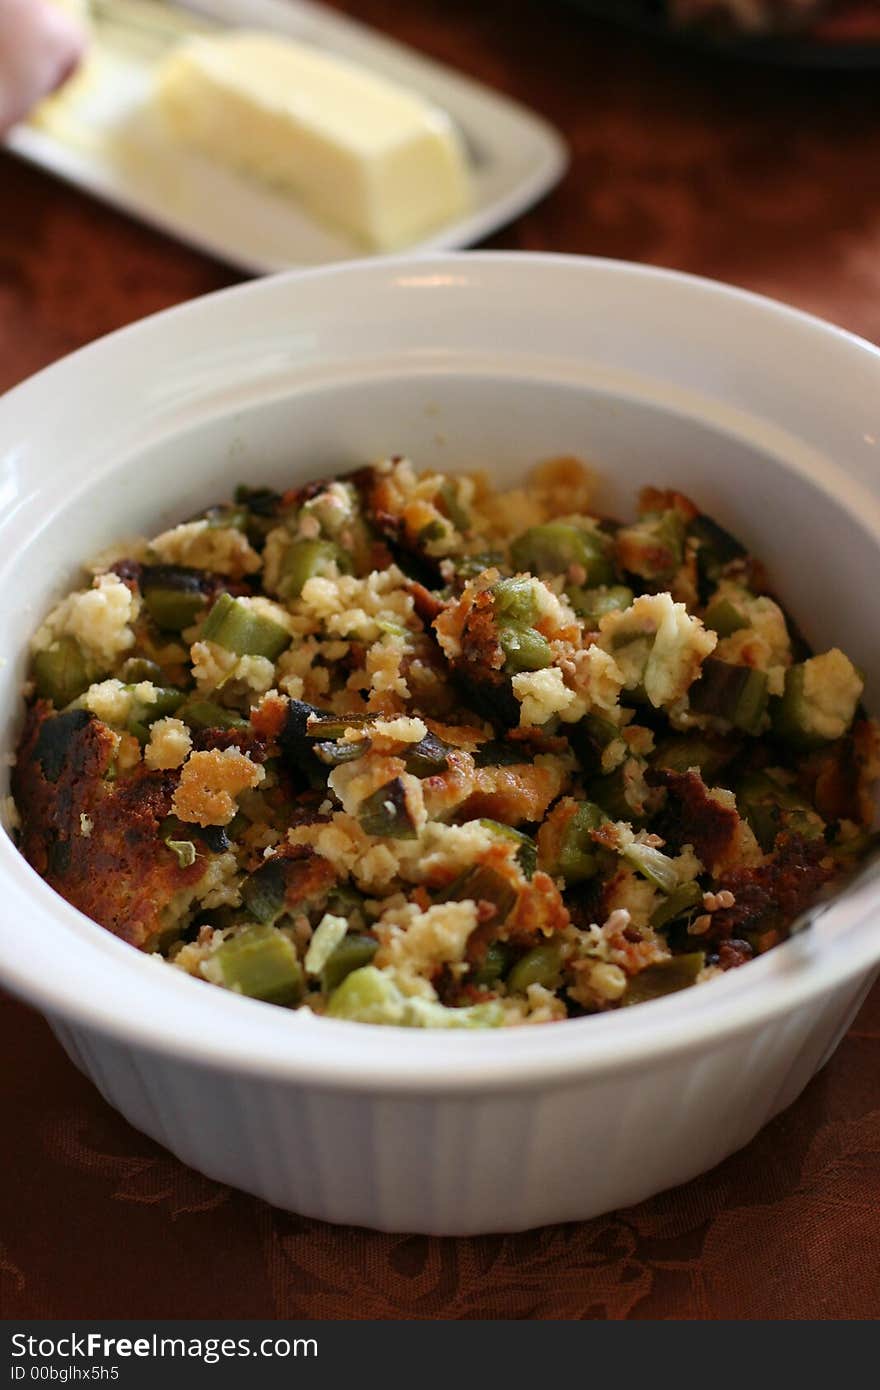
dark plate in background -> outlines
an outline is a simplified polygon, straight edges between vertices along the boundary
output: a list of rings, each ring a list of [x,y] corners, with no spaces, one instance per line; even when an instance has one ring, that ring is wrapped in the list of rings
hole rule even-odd
[[[667,21],[663,0],[567,0],[582,10],[609,21],[704,50],[762,62],[820,68],[855,68],[880,67],[880,0],[838,0],[826,13],[795,35],[769,36],[717,35],[691,27],[685,28]]]

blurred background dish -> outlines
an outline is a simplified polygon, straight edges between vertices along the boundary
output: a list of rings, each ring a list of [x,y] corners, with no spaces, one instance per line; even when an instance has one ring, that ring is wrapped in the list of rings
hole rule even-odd
[[[15,126],[5,141],[9,150],[174,236],[245,271],[259,274],[287,268],[312,266],[374,254],[376,247],[315,216],[292,194],[222,164],[177,139],[154,102],[157,73],[173,47],[191,35],[243,26],[294,39],[411,93],[448,117],[465,152],[469,189],[467,204],[450,205],[448,216],[394,249],[419,251],[465,247],[485,237],[535,203],[562,176],[568,159],[563,140],[547,122],[517,103],[321,5],[301,0],[207,0],[186,8],[156,0],[90,0],[93,45],[87,61],[68,88],[41,106],[32,121]]]
[[[655,35],[757,61],[812,67],[880,67],[880,4],[875,0],[568,0],[590,14]]]

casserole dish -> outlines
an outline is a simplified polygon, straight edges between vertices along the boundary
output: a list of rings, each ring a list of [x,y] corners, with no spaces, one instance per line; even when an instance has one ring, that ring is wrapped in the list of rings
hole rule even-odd
[[[690,492],[767,561],[773,583],[812,643],[839,643],[867,673],[867,708],[876,709],[880,661],[865,596],[873,592],[880,555],[880,508],[876,476],[880,353],[807,316],[732,289],[649,268],[557,257],[480,254],[391,260],[263,280],[169,312],[93,345],[12,392],[0,406],[0,486],[3,492],[0,711],[4,752],[17,740],[27,639],[52,601],[70,585],[80,559],[132,531],[157,530],[242,481],[284,486],[390,453],[408,453],[421,468],[482,468],[509,484],[540,458],[576,453],[598,468],[601,506],[622,513],[645,478]],[[0,843],[2,981],[44,1011],[69,1054],[131,1122],[203,1172],[303,1214],[386,1229],[452,1234],[510,1230],[585,1217],[642,1199],[718,1163],[792,1101],[833,1049],[871,983],[880,955],[872,882],[860,883],[796,939],[707,987],[621,1013],[487,1035],[409,1033],[280,1011],[203,986],[130,949],[64,903],[35,875],[5,835]]]

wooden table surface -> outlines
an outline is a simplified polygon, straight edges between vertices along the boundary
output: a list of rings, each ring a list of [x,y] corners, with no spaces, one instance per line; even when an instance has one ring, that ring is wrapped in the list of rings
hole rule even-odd
[[[336,1229],[278,1212],[191,1173],[117,1117],[67,1062],[41,1020],[17,1003],[0,1005],[6,1150],[0,1194],[0,1316],[632,1317],[877,1317],[880,1309],[880,996],[876,991],[833,1060],[800,1100],[742,1152],[705,1177],[635,1209],[587,1223],[514,1237],[441,1241]],[[553,2],[531,0],[351,0],[339,7],[533,106],[559,126],[570,142],[573,163],[562,185],[489,245],[631,258],[712,276],[778,297],[880,342],[880,83],[873,73],[821,75],[715,62],[642,41]],[[0,389],[5,389],[58,357],[134,319],[235,281],[236,274],[2,154],[0,161]]]

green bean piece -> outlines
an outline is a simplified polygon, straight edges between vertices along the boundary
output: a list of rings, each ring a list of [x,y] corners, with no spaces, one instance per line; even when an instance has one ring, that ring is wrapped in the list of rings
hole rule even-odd
[[[422,527],[418,534],[417,539],[419,543],[425,544],[436,541],[442,540],[447,533],[447,528],[442,520],[436,519]]]
[[[650,1001],[692,986],[705,965],[705,952],[695,952],[672,957],[668,960],[646,968],[630,979],[620,1004],[627,1006]]]
[[[474,865],[458,877],[441,896],[440,901],[470,901],[490,903],[495,909],[495,925],[499,924],[507,919],[517,900],[517,891],[511,881],[490,865]]]
[[[589,794],[611,819],[638,822],[644,820],[646,788],[643,776],[647,765],[641,758],[630,756],[609,774],[591,779],[588,786]]]
[[[688,525],[688,536],[697,542],[697,560],[701,597],[705,600],[709,591],[717,587],[726,566],[733,561],[746,558],[746,550],[736,539],[706,515],[699,515]]]
[[[749,773],[743,778],[736,790],[737,806],[741,814],[748,822],[763,850],[769,853],[774,847],[777,835],[781,833],[793,833],[808,839],[819,839],[826,833],[824,821],[806,800],[768,773]]]
[[[561,522],[551,522],[530,528],[514,540],[510,547],[511,561],[516,568],[536,575],[565,575],[574,566],[584,569],[587,583],[592,586],[607,584],[614,581],[614,570],[608,552],[608,543],[601,533]]]
[[[305,735],[311,739],[325,741],[341,741],[348,729],[362,729],[374,721],[377,716],[358,713],[347,715],[337,715],[319,710],[309,706],[303,706],[308,711],[305,721]]]
[[[507,972],[511,959],[512,952],[508,943],[498,940],[489,943],[481,961],[473,967],[470,977],[471,982],[478,986],[491,986],[497,983]]]
[[[505,557],[501,551],[485,551],[462,557],[456,560],[456,580],[462,583],[475,578],[490,568],[504,569],[505,563]]]
[[[539,618],[538,602],[536,596],[533,581],[527,578],[505,578],[497,582],[493,589],[494,609],[499,625],[510,624],[521,627],[531,627]]]
[[[562,981],[562,969],[564,942],[558,940],[549,940],[534,947],[521,957],[511,969],[507,978],[508,993],[524,994],[529,986],[537,984],[549,989],[557,989]]]
[[[593,802],[582,802],[564,828],[558,850],[558,856],[555,864],[544,866],[553,877],[561,875],[568,886],[591,879],[598,872],[599,864],[596,844],[590,832],[599,829],[607,818],[602,808]]]
[[[283,860],[277,859],[267,861],[245,879],[241,887],[242,901],[249,914],[262,924],[273,924],[284,910],[285,904],[286,880]]]
[[[739,630],[747,628],[749,624],[748,620],[741,610],[737,608],[729,598],[717,598],[706,608],[703,619],[704,626],[716,632],[721,639],[726,638]]]
[[[355,742],[345,741],[316,741],[313,745],[312,751],[319,761],[328,767],[335,767],[362,757],[373,746],[370,739],[362,739]]]
[[[863,678],[850,661],[840,652],[832,651],[789,667],[785,674],[784,694],[771,702],[771,719],[775,736],[799,751],[811,751],[844,736],[854,719],[864,684]]]
[[[234,499],[237,506],[245,509],[246,522],[243,527],[250,543],[258,550],[262,549],[269,531],[277,526],[281,513],[281,495],[275,490],[264,487],[253,488],[241,483],[236,489]]]
[[[651,756],[650,762],[655,767],[684,773],[693,768],[698,769],[707,785],[711,785],[718,774],[736,752],[736,745],[726,741],[715,740],[697,733],[670,736],[662,741]]]
[[[598,715],[587,715],[575,725],[569,726],[568,734],[571,745],[585,774],[589,776],[601,774],[603,765],[611,771],[628,757],[628,747],[622,737],[620,727]],[[618,745],[610,755],[605,753],[614,743]]]
[[[305,990],[304,974],[294,946],[288,937],[273,927],[262,925],[247,926],[237,935],[225,941],[209,959],[220,976],[220,981],[226,988],[250,997],[281,1005],[296,1005],[301,999]]]
[[[119,672],[119,677],[125,684],[134,685],[144,681],[148,681],[155,685],[162,682],[162,669],[157,663],[146,658],[132,657],[125,660]]]
[[[189,698],[177,711],[177,716],[192,729],[231,729],[248,727],[248,721],[237,712],[210,701]]]
[[[42,699],[51,700],[58,710],[62,709],[87,690],[92,681],[85,659],[77,642],[72,637],[62,636],[55,641],[52,646],[37,653],[33,658],[32,673],[37,693]]]
[[[378,942],[369,936],[352,933],[346,936],[336,947],[327,960],[321,973],[321,987],[324,994],[329,994],[337,988],[347,976],[354,971],[370,964],[378,948]]]
[[[475,766],[479,768],[489,766],[521,766],[529,760],[521,745],[501,740],[492,739],[481,744],[474,753]]]
[[[235,528],[244,531],[248,523],[248,507],[236,503],[222,503],[209,507],[189,520],[207,520],[211,529]]]
[[[574,610],[584,621],[589,630],[597,630],[602,618],[611,613],[624,611],[632,605],[635,597],[632,589],[623,585],[612,585],[593,588],[585,588],[577,586],[568,586],[565,591]]]
[[[205,579],[204,571],[189,567],[159,564],[142,567],[140,582],[145,606],[159,629],[178,632],[191,625],[202,612],[207,602],[203,587]]]
[[[635,842],[622,850],[621,856],[655,887],[665,894],[669,894],[676,888],[678,881],[677,869],[671,858],[655,847]]]
[[[542,669],[552,664],[553,652],[547,640],[533,628],[506,623],[498,626],[498,639],[505,656],[505,670],[511,674]]]
[[[471,520],[467,511],[463,508],[458,499],[457,490],[453,483],[447,481],[441,488],[439,494],[443,510],[456,529],[460,533],[467,533],[471,526]]]
[[[702,907],[703,891],[696,881],[690,881],[675,888],[658,904],[651,917],[651,926],[658,930],[669,926],[678,919],[688,915]]]
[[[723,718],[744,733],[755,735],[760,732],[768,704],[768,679],[766,673],[748,666],[730,663],[708,656],[703,663],[701,677],[690,688],[690,706],[693,711]]]
[[[362,828],[368,835],[398,839],[412,839],[417,837],[416,821],[408,802],[406,784],[398,776],[382,786],[361,802],[358,812],[358,818]]]
[[[333,542],[321,539],[302,539],[292,541],[284,556],[277,588],[279,596],[287,600],[298,597],[308,580],[317,577],[327,577],[335,574],[349,574],[353,571],[350,558],[342,548]]]
[[[184,693],[173,687],[163,687],[155,688],[155,701],[142,701],[134,695],[134,687],[128,687],[134,697],[127,725],[128,732],[134,734],[143,745],[149,741],[151,725],[160,719],[176,713],[185,699]]]
[[[409,746],[403,754],[406,771],[412,775],[421,778],[439,774],[448,769],[450,745],[429,731],[422,740]]]
[[[408,1027],[469,1028],[502,1026],[505,1014],[497,1001],[466,1007],[450,1008],[434,1001],[403,995],[390,978],[371,964],[350,972],[331,996],[326,1011],[328,1017],[352,1021]]]
[[[537,866],[537,846],[535,840],[524,832],[492,819],[488,818],[481,818],[480,824],[501,838],[516,846],[516,858],[525,877],[530,880],[534,873]]]
[[[617,533],[616,542],[618,561],[624,570],[652,583],[670,580],[682,564],[685,532],[683,518],[677,510],[672,509],[657,513],[649,513],[631,526],[621,527]]]
[[[275,661],[289,645],[292,639],[288,630],[268,617],[247,607],[244,603],[224,592],[219,597],[212,608],[202,630],[202,639],[216,644],[240,656],[260,656]]]

